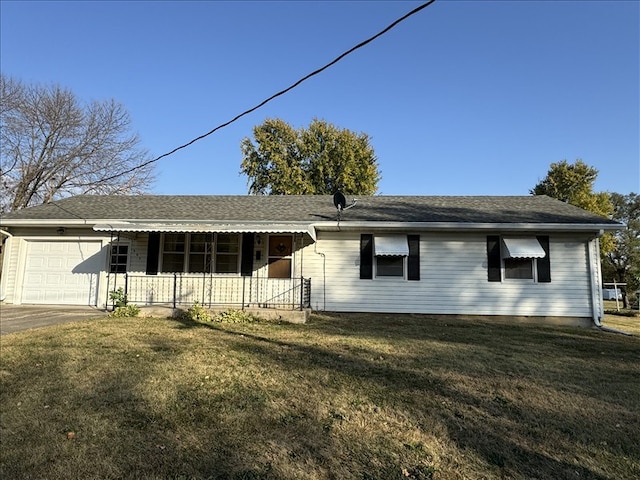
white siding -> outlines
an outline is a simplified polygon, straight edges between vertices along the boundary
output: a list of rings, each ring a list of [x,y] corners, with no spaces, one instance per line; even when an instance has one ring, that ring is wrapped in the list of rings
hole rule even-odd
[[[305,277],[311,277],[312,289],[311,307],[315,309],[333,311],[394,312],[446,314],[457,314],[590,317],[590,289],[586,250],[587,240],[574,237],[556,235],[550,237],[551,283],[511,280],[499,282],[487,282],[486,234],[456,234],[422,233],[420,245],[420,281],[409,281],[398,278],[377,278],[362,281],[359,277],[360,234],[350,232],[319,232],[317,245],[305,248]]]
[[[0,299],[8,303],[14,303],[17,280],[16,280],[18,269],[20,246],[25,242],[18,237],[11,237],[6,240],[3,261],[2,284],[0,295]]]

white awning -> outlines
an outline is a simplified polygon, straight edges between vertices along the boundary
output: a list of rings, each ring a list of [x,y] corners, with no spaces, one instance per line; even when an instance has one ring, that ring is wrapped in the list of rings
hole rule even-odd
[[[503,238],[504,247],[506,247],[503,253],[503,258],[542,258],[546,256],[546,253],[536,238]]]
[[[407,237],[406,235],[376,235],[374,241],[374,250],[375,256],[409,256],[409,251]]]
[[[194,233],[208,233],[212,232],[227,233],[309,233],[307,224],[298,226],[283,224],[208,224],[204,223],[190,224],[150,223],[141,223],[115,222],[110,224],[96,224],[93,228],[94,231],[116,232],[149,232]]]

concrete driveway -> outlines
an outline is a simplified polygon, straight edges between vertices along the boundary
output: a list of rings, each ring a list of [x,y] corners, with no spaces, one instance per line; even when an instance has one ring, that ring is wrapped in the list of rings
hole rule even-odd
[[[106,316],[107,312],[98,309],[94,307],[85,306],[19,305],[10,305],[0,304],[0,334],[3,335],[15,332],[36,328],[40,328],[64,323],[84,320]]]

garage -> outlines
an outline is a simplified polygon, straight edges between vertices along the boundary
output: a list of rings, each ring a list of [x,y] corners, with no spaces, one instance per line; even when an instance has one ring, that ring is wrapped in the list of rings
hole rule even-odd
[[[97,299],[99,272],[104,269],[105,260],[101,252],[101,242],[91,241],[82,242],[78,241],[29,241],[27,245],[27,251],[22,292],[22,303],[31,304],[97,305]]]

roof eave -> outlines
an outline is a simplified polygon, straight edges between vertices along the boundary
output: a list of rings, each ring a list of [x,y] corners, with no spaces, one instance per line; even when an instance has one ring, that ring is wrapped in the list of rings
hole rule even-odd
[[[360,222],[316,222],[311,225],[315,230],[326,231],[348,231],[372,229],[379,231],[459,231],[493,231],[514,232],[518,231],[553,232],[578,232],[593,233],[619,230],[626,227],[622,224],[605,223],[601,224],[585,223],[534,223],[530,222],[514,223],[483,223],[461,222],[388,222],[362,221]]]

